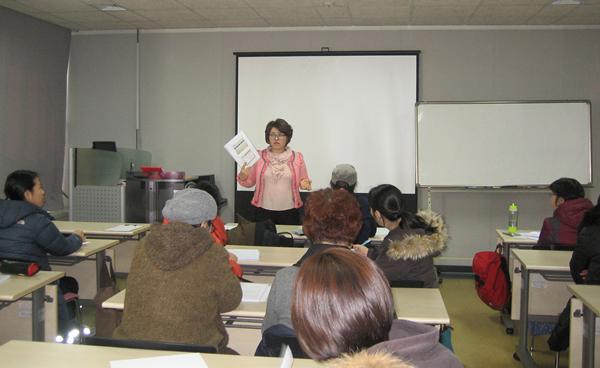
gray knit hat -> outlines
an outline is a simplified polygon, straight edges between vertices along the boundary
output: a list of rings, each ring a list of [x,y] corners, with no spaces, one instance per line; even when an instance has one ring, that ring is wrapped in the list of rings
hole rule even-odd
[[[162,211],[163,216],[172,222],[181,222],[193,225],[199,225],[206,221],[213,220],[217,214],[217,206],[215,201],[210,194],[202,190],[192,188],[188,188],[176,192],[171,200],[167,201]]]
[[[356,185],[357,181],[357,174],[355,169],[352,165],[348,164],[338,164],[334,169],[332,173],[331,179],[331,183],[335,184],[340,181],[346,183],[350,186]]]

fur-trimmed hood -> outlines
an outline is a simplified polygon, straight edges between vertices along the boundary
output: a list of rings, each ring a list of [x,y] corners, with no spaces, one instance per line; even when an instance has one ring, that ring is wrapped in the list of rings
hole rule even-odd
[[[441,216],[430,210],[426,210],[416,213],[420,217],[433,229],[433,233],[427,233],[421,229],[402,229],[398,228],[390,232],[388,236],[390,243],[387,253],[388,257],[393,260],[418,260],[430,256],[434,256],[440,253],[446,247],[446,243],[448,239],[448,234],[446,226]]]
[[[390,353],[381,351],[371,353],[365,350],[351,355],[344,354],[342,357],[328,361],[326,366],[330,368],[414,368],[414,366],[403,361],[399,358]]]

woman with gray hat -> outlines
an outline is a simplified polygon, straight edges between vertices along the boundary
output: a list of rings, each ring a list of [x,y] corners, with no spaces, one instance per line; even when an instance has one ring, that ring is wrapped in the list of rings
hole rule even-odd
[[[343,189],[351,193],[353,193],[359,204],[362,216],[362,225],[360,231],[352,243],[361,244],[371,237],[375,235],[377,228],[377,224],[371,214],[368,200],[365,195],[356,194],[354,192],[357,182],[357,173],[353,165],[347,164],[338,164],[332,172],[330,183],[331,188],[335,190],[339,189]]]
[[[209,232],[211,220],[217,215],[217,207],[214,200],[207,192],[196,189],[185,189],[178,192],[166,204],[162,212],[170,223],[153,225],[150,232],[136,248],[127,282],[127,291],[122,322],[112,336],[116,338],[194,344],[216,347],[219,352],[232,352],[227,348],[228,336],[219,314],[235,309],[239,304],[242,296],[239,280],[231,273],[227,252],[222,246],[215,244]]]

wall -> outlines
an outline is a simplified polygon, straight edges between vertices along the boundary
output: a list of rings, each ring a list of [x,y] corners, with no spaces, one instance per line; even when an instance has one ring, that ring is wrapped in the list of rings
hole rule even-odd
[[[600,100],[600,30],[500,29],[444,30],[339,30],[196,32],[144,32],[141,37],[141,146],[153,153],[154,162],[167,168],[184,170],[191,174],[214,173],[225,197],[233,200],[234,180],[233,162],[221,147],[234,133],[235,111],[235,51],[318,51],[322,46],[335,50],[421,50],[420,97],[422,101],[590,99],[594,108]],[[77,123],[69,127],[70,145],[90,146],[92,140],[126,137],[123,144],[134,144],[135,121],[130,113],[120,113],[132,109],[135,56],[132,34],[74,34],[72,46],[72,73],[70,94],[77,92],[79,100],[70,99],[69,110],[72,117],[79,116]],[[474,251],[492,248],[496,241],[493,229],[506,226],[508,205],[512,200],[520,205],[520,224],[522,228],[539,229],[543,218],[552,213],[548,192],[475,192],[452,191],[432,193],[432,208],[445,216],[452,238],[441,262],[468,264]],[[593,158],[598,156],[599,129],[593,129]],[[122,121],[118,124],[103,118],[117,112]],[[600,122],[600,112],[592,107],[594,126]],[[232,220],[232,204],[224,210],[224,219]],[[594,160],[594,183],[599,181],[598,160]],[[600,191],[589,187],[588,194],[594,201]],[[96,112],[88,108],[94,100],[101,104]],[[426,195],[421,191],[421,207],[426,206]],[[107,99],[107,91],[119,97]],[[544,132],[540,132],[539,139],[544,139]],[[374,161],[385,159],[374,157]]]
[[[2,188],[7,175],[16,169],[29,169],[39,173],[46,191],[47,203],[50,209],[62,208],[61,186],[63,165],[63,154],[65,138],[65,125],[67,69],[71,34],[69,30],[5,8],[0,5],[0,180]]]

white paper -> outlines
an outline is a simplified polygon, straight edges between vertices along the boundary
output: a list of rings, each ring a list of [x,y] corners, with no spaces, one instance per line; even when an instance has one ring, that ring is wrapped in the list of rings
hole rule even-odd
[[[239,225],[236,223],[227,223],[224,226],[226,231],[227,230],[231,230],[237,227]]]
[[[141,227],[141,225],[131,224],[122,224],[120,225],[119,225],[106,229],[107,231],[120,232],[127,232],[132,231],[139,227]]]
[[[540,233],[540,231],[531,231],[529,232],[518,232],[515,236],[532,240],[538,240]]]
[[[243,293],[242,298],[242,302],[266,302],[268,295],[270,291],[271,285],[267,284],[253,283],[247,283],[243,282],[245,283],[241,283],[242,293]]]
[[[251,166],[258,161],[259,157],[258,153],[255,147],[246,135],[241,131],[223,146],[231,157],[236,161],[238,165],[243,166],[245,163],[247,166]]]
[[[189,368],[208,368],[208,366],[200,354],[196,353],[191,354],[184,354],[163,356],[157,357],[121,360],[111,361],[109,366],[112,368],[162,368],[166,367]]]
[[[300,228],[292,231],[293,234],[303,236],[304,234],[303,228],[301,226]]]
[[[290,346],[286,346],[286,349],[281,363],[280,368],[292,368],[293,364],[293,356],[290,348],[288,347]]]
[[[389,231],[387,228],[383,227],[378,227],[375,234],[374,238],[381,239],[388,235]]]
[[[10,277],[10,275],[6,274],[0,274],[0,283],[1,283],[9,279]]]
[[[227,251],[236,255],[238,259],[238,261],[258,261],[260,258],[260,253],[258,249],[226,249],[229,250]]]

